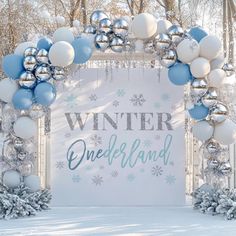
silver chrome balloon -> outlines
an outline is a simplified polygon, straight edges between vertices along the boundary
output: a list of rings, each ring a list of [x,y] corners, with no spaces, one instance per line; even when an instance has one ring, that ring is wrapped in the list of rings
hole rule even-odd
[[[206,94],[207,90],[208,90],[207,83],[206,79],[202,78],[197,78],[199,79],[194,79],[191,84],[191,90],[195,95],[200,96],[204,96],[202,95]]]
[[[184,30],[178,25],[172,25],[169,29],[168,27],[167,33],[171,38],[173,43],[178,44],[182,39],[184,35]]]
[[[55,67],[51,67],[52,74],[52,78],[57,81],[60,81],[66,79],[66,74],[64,68],[56,66]]]
[[[128,52],[130,52],[134,50],[134,44],[130,41],[126,39],[125,38],[123,49],[123,51]]]
[[[22,151],[18,153],[17,156],[18,159],[23,160],[27,157],[28,153],[23,151]]]
[[[161,34],[156,35],[156,36],[153,41],[154,46],[157,52],[167,49],[171,45],[171,41],[170,37],[166,34],[161,33]]]
[[[219,165],[218,170],[223,176],[229,176],[232,172],[232,168],[230,162],[226,161],[228,162],[224,162]]]
[[[206,146],[206,149],[209,154],[214,155],[218,154],[220,152],[221,148],[219,143],[215,141],[211,140]]]
[[[111,32],[112,24],[111,20],[109,18],[106,18],[102,19],[99,23],[99,31],[106,33],[107,33]]]
[[[104,51],[108,48],[109,44],[109,40],[108,36],[104,33],[100,33],[96,35],[94,41],[95,39],[95,44],[96,48],[102,51]]]
[[[171,49],[168,49],[164,51],[163,55],[161,55],[160,60],[161,65],[165,67],[169,67],[175,64],[176,60],[177,60],[177,56],[175,51]]]
[[[153,46],[153,41],[150,41],[145,44],[144,45],[144,52],[149,54],[153,54],[155,51],[154,44]]]
[[[227,106],[224,104],[220,102],[217,102],[215,105],[210,108],[209,117],[210,115],[210,120],[214,122],[215,123],[220,123],[224,121],[227,117],[229,112]]]
[[[35,75],[38,81],[46,81],[50,79],[51,75],[50,67],[48,65],[44,64],[40,65],[36,68],[35,73]]]
[[[15,149],[18,150],[22,150],[24,146],[24,142],[25,143],[23,139],[17,137],[17,138],[14,139],[13,144]]]
[[[24,59],[23,64],[24,68],[29,71],[33,71],[36,67],[37,66],[37,62],[34,56],[26,56]]]
[[[90,19],[90,24],[94,26],[98,26],[97,27],[99,26],[99,22],[103,19],[105,18],[109,18],[107,14],[104,12],[100,10],[96,10],[91,14]]]
[[[203,96],[201,100],[204,106],[209,107],[215,105],[217,102],[217,97],[218,97],[217,93],[216,88],[212,87],[209,87],[207,93]]]
[[[96,34],[96,28],[94,26],[90,25],[86,26],[85,25],[84,32],[86,34]]]
[[[234,69],[233,65],[229,63],[225,63],[222,68],[225,72],[227,77],[232,76],[234,73],[235,72]]]
[[[24,88],[28,88],[30,89],[34,88],[37,82],[37,81],[33,73],[29,71],[27,71],[23,72],[20,76],[20,77],[18,81],[19,85]]]
[[[35,104],[32,105],[29,112],[29,116],[33,119],[35,120],[44,116],[45,115],[45,111],[44,107],[40,104],[35,103]]]
[[[36,55],[36,59],[38,63],[43,63],[47,64],[49,62],[48,55],[48,51],[44,49],[40,49]]]
[[[38,51],[37,48],[33,47],[28,47],[30,48],[26,48],[24,52],[24,57],[30,56],[34,56],[35,57]]]
[[[219,165],[219,164],[218,160],[214,159],[212,159],[208,161],[207,164],[208,168],[213,169],[217,168]]]
[[[127,21],[124,19],[120,18],[115,20],[114,21],[112,29],[115,34],[119,36],[124,37],[128,34],[129,25]]]
[[[110,44],[110,48],[111,46],[112,51],[121,53],[123,49],[124,45],[124,42],[122,38],[116,36],[111,40]]]

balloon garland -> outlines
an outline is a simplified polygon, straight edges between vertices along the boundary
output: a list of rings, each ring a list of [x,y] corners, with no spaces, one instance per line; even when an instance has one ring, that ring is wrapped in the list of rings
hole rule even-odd
[[[13,54],[6,55],[2,61],[2,68],[7,78],[0,80],[0,98],[2,102],[2,130],[7,134],[7,145],[4,149],[1,159],[6,167],[2,174],[2,184],[9,189],[17,188],[23,182],[28,188],[29,193],[40,191],[40,182],[39,177],[32,174],[33,168],[33,138],[37,132],[36,120],[44,115],[48,108],[56,98],[56,83],[66,79],[66,68],[72,64],[82,64],[87,62],[91,57],[95,49],[104,52],[108,50],[118,53],[125,52],[134,52],[141,49],[140,42],[145,53],[156,55],[162,66],[168,68],[168,77],[173,84],[179,86],[190,84],[190,93],[188,101],[188,112],[193,121],[192,132],[195,137],[202,142],[206,164],[204,170],[207,182],[214,187],[221,188],[222,179],[227,178],[232,172],[229,160],[221,157],[227,148],[225,145],[230,145],[236,141],[236,124],[229,118],[230,111],[226,104],[222,101],[219,90],[227,76],[233,75],[234,69],[232,65],[225,63],[221,53],[221,41],[215,36],[209,35],[201,28],[196,26],[185,31],[178,25],[174,25],[166,20],[157,20],[152,14],[144,13],[135,16],[130,23],[124,17],[113,20],[103,11],[95,10],[90,17],[90,25],[85,26],[82,34],[76,37],[71,29],[64,27],[58,28],[54,33],[52,39],[46,37],[40,38],[36,45],[31,42],[24,42],[18,45]],[[80,25],[78,21],[74,25]]]

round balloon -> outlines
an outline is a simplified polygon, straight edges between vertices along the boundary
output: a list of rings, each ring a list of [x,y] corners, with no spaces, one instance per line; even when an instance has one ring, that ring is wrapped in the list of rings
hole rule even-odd
[[[48,51],[49,51],[49,50],[52,45],[53,44],[51,39],[45,37],[43,38],[42,38],[38,41],[37,46],[38,49],[41,50],[39,49],[44,49]]]
[[[166,34],[168,29],[169,28],[173,25],[172,24],[170,21],[161,19],[157,21],[157,34]]]
[[[4,56],[2,60],[2,68],[4,73],[9,77],[13,79],[18,79],[21,74],[24,70],[23,63],[23,56],[13,54],[9,54],[9,55]]]
[[[54,32],[53,37],[53,42],[55,43],[60,41],[64,41],[70,43],[72,43],[74,40],[74,36],[72,32],[73,31],[71,31],[66,27],[63,27],[59,28]]]
[[[219,88],[222,84],[226,76],[224,71],[221,69],[215,69],[211,71],[208,76],[208,82],[211,87],[217,87]]]
[[[15,93],[18,89],[17,83],[15,81],[8,78],[7,78],[0,80],[0,99],[3,101],[8,103],[12,101],[12,98]]]
[[[189,63],[195,59],[199,56],[200,48],[198,42],[192,39],[189,39],[187,38],[185,39],[179,43],[176,50],[177,50],[178,59],[182,62],[185,63]]]
[[[30,118],[26,116],[22,116],[17,119],[13,126],[13,129],[16,136],[21,138],[24,139],[29,139],[35,136],[37,132],[37,125],[35,121],[34,121]]]
[[[136,38],[143,39],[147,39],[153,36],[157,31],[157,25],[156,20],[154,16],[148,13],[142,13],[140,14],[135,16],[132,22],[131,28],[132,26],[132,31]]]
[[[89,60],[92,55],[92,47],[90,41],[86,38],[76,38],[72,43],[72,45],[74,49],[75,54],[74,61],[72,61],[76,64],[81,64],[85,63]]]
[[[199,57],[192,61],[192,62],[190,66],[190,70],[193,76],[197,78],[201,78],[207,76],[205,75],[209,74],[210,70],[210,64],[208,60],[202,57]]]
[[[191,79],[192,78],[189,67],[187,64],[179,63],[177,63],[175,64],[169,68],[168,73],[168,77],[171,82],[176,85],[183,85],[189,82]]]
[[[19,172],[14,170],[10,170],[6,171],[3,175],[3,184],[10,188],[15,188],[19,186],[21,181],[21,177]]]
[[[207,36],[206,30],[205,32],[201,27],[197,26],[193,27],[192,27],[188,33],[189,33],[189,35],[198,42],[200,42],[203,38]]]
[[[40,180],[39,176],[33,175],[28,175],[30,176],[25,176],[24,179],[24,183],[26,186],[27,187],[28,187],[30,192],[35,192],[40,190]]]
[[[14,53],[14,54],[18,55],[23,56],[26,49],[31,47],[35,47],[35,44],[33,42],[30,41],[21,43],[15,48]]]
[[[214,127],[207,122],[208,121],[202,120],[204,121],[200,121],[194,124],[192,128],[192,132],[194,136],[198,139],[202,141],[205,141],[211,138],[213,134],[214,131]]]
[[[235,143],[236,139],[236,125],[232,120],[228,119],[227,118],[224,122],[220,123],[219,124],[215,126],[214,137],[215,140],[224,145],[229,145]]]
[[[215,59],[211,60],[210,64],[211,68],[211,70],[217,69],[221,69],[223,66],[225,61],[224,54],[222,53],[220,53]]]
[[[15,109],[24,110],[29,110],[33,102],[33,94],[31,90],[30,89],[20,88],[21,89],[17,90],[12,99],[12,102]]]
[[[50,83],[46,82],[41,82],[35,87],[34,94],[36,103],[40,104],[44,106],[50,106],[54,101],[56,97],[56,90],[54,86]]]
[[[193,108],[189,110],[189,113],[192,118],[197,120],[201,120],[205,118],[206,118],[209,113],[209,109],[202,104],[198,105],[194,105],[194,107]]]
[[[53,66],[57,66],[64,67],[68,66],[73,63],[74,57],[75,57],[75,53],[73,48],[70,43],[63,41],[59,41],[61,42],[57,42],[51,46],[49,53],[49,59],[51,62]]]
[[[221,41],[215,36],[209,35],[205,37],[200,41],[200,56],[205,58],[209,60],[212,60],[218,56],[221,50]]]

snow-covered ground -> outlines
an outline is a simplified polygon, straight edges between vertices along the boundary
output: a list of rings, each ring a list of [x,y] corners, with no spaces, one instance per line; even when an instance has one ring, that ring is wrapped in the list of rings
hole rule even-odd
[[[114,235],[139,236],[147,236],[151,235],[158,236],[171,236],[175,235],[180,236],[236,236],[236,221],[225,221],[222,217],[216,216],[204,215],[194,210],[189,206],[185,207],[95,207],[53,208],[48,211],[40,213],[37,216],[33,217],[7,221],[0,221],[0,236],[6,236],[10,235],[21,236],[37,235],[46,236],[57,236],[59,235],[68,236],[101,235],[99,236]]]

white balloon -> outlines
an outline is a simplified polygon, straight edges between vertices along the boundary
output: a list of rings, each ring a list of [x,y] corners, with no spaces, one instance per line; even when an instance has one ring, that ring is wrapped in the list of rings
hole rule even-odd
[[[167,20],[161,20],[163,19],[157,21],[157,32],[158,34],[162,33],[166,34],[168,29],[169,28],[173,25],[172,24],[171,22]]]
[[[220,87],[224,81],[224,80],[226,76],[225,71],[221,69],[215,69],[211,71],[208,76],[208,83],[210,87]]]
[[[72,43],[74,40],[74,36],[71,30],[66,27],[63,27],[59,28],[54,32],[53,37],[53,42],[55,43],[60,41],[64,41],[70,43]]]
[[[24,55],[24,52],[27,48],[32,47],[36,47],[36,44],[30,41],[26,42],[24,42],[19,44],[15,49],[14,54],[18,55],[22,55],[20,56]]]
[[[214,137],[215,140],[224,145],[228,145],[232,144],[236,142],[236,125],[232,120],[228,119],[227,118],[224,122],[220,123],[219,124],[215,126]]]
[[[77,28],[77,30],[80,26],[80,21],[78,20],[74,20],[73,23],[73,27]]]
[[[221,50],[221,41],[215,36],[209,35],[205,37],[200,41],[200,56],[205,58],[209,60],[212,60],[218,56]]]
[[[214,131],[214,127],[210,125],[207,121],[200,121],[196,123],[195,123],[192,128],[192,132],[194,136],[198,139],[202,141],[205,141],[211,138],[213,134]]]
[[[18,89],[18,87],[17,82],[11,79],[7,78],[6,78],[0,81],[0,100],[4,101],[5,102],[10,103],[12,100],[12,98],[14,94]]]
[[[210,64],[208,60],[202,57],[199,57],[192,61],[192,62],[190,66],[190,68],[192,75],[196,78],[201,78],[206,76],[210,71]]]
[[[40,180],[39,176],[34,175],[30,175],[25,177],[24,178],[24,182],[27,187],[28,187],[30,192],[35,192],[40,190]]]
[[[75,54],[74,50],[72,46],[72,45],[67,42],[63,41],[59,41],[61,42],[57,42],[52,45],[49,51],[49,58],[53,66],[57,66],[64,67],[68,66],[73,63],[74,58]]]
[[[21,179],[20,173],[17,171],[13,170],[10,170],[6,171],[3,175],[3,184],[10,188],[15,188],[20,185]]]
[[[178,44],[177,48],[177,52],[178,58],[181,62],[185,63],[189,63],[198,57],[200,52],[200,47],[197,41],[195,40],[186,38]]]
[[[222,53],[220,53],[217,57],[210,62],[211,68],[211,70],[217,69],[221,69],[223,66],[225,62],[224,54]]]
[[[17,119],[13,126],[13,130],[14,130],[16,136],[21,138],[24,139],[29,139],[35,136],[37,132],[37,126],[35,121],[34,121],[30,118],[26,116],[22,116]]]
[[[61,25],[65,25],[65,18],[62,16],[56,16],[55,21],[56,19],[57,24]]]
[[[154,16],[148,13],[142,13],[134,17],[131,28],[132,28],[132,31],[136,38],[143,39],[147,39],[151,37],[156,33],[157,29],[157,25],[156,20]]]

